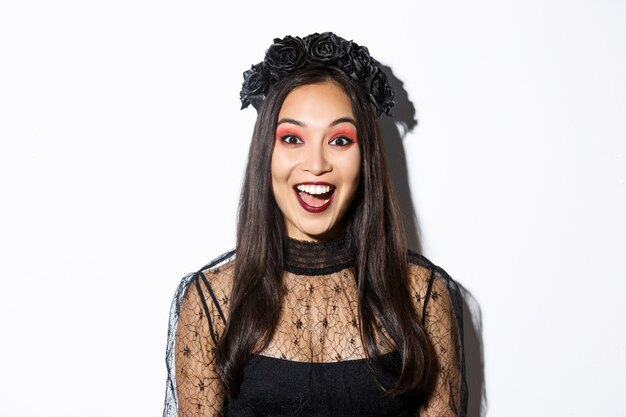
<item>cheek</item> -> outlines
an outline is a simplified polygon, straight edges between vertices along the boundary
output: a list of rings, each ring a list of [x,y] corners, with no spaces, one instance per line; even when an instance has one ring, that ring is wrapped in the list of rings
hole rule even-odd
[[[344,203],[346,208],[351,204],[354,199],[358,189],[361,175],[361,159],[360,152],[355,152],[354,154],[346,155],[341,164],[342,170],[341,174],[344,185]]]
[[[348,158],[345,162],[345,176],[346,180],[353,184],[355,188],[357,187],[360,179],[361,169],[361,157],[360,152],[356,152]]]
[[[278,196],[276,194],[278,183],[280,176],[280,170],[277,164],[277,159],[275,156],[275,152],[274,150],[270,163],[270,184],[272,192],[274,196],[275,200],[278,200]]]
[[[295,168],[296,168],[300,161],[301,155],[297,152],[293,152],[293,150],[287,149],[279,144],[276,144],[272,153],[272,156],[270,164],[270,171],[273,179],[277,184],[282,181],[287,181]]]
[[[281,176],[283,161],[284,161],[279,152],[274,148],[272,155],[270,167],[270,171],[273,185]]]
[[[276,200],[280,200],[281,197],[285,197],[285,193],[287,192],[289,176],[291,171],[291,165],[289,161],[281,151],[277,148],[275,148],[272,154],[270,169],[272,191]]]

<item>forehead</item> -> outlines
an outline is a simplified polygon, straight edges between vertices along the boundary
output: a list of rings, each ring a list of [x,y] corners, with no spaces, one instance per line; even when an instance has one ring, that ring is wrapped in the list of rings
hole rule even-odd
[[[298,120],[307,124],[313,124],[330,122],[343,117],[347,117],[354,118],[351,101],[341,87],[333,82],[329,81],[324,83],[309,84],[298,87],[291,91],[283,102],[279,115],[279,119],[284,118],[290,118]]]

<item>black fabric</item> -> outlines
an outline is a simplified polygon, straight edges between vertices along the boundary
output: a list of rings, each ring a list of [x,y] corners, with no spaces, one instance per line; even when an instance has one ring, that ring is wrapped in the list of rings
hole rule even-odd
[[[254,355],[244,370],[244,379],[239,396],[228,401],[227,416],[334,416],[404,416],[415,415],[414,409],[409,400],[389,398],[381,389],[374,378],[373,371],[369,368],[366,359],[324,363],[312,363],[291,361],[260,355]],[[395,378],[381,369],[377,378],[387,386],[391,386]],[[394,365],[400,366],[400,355],[396,352],[386,354]]]
[[[390,398],[384,391],[394,383],[401,357],[394,347],[381,341],[380,348],[390,368],[381,369],[367,361],[360,337],[355,279],[352,270],[354,259],[345,236],[331,242],[313,243],[286,239],[283,307],[274,337],[263,351],[253,355],[246,365],[239,395],[235,398],[228,398],[223,394],[214,364],[215,347],[227,321],[235,258],[232,252],[215,260],[194,274],[187,275],[179,286],[171,309],[167,351],[168,379],[164,416],[466,416],[467,392],[465,382],[462,337],[461,297],[457,285],[444,271],[420,255],[410,254],[409,274],[411,297],[436,354],[439,372],[433,393],[424,399]]]
[[[349,248],[350,247],[347,235],[342,235],[338,239],[322,242],[317,242],[303,241],[287,238],[285,244],[285,270],[292,273],[302,275],[324,275],[333,273],[354,266],[354,255]]]

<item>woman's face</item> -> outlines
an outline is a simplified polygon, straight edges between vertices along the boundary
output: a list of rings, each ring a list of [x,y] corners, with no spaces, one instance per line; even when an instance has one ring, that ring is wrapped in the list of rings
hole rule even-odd
[[[349,98],[338,85],[331,81],[317,84],[304,85],[293,90],[286,98],[279,113],[271,164],[272,187],[275,199],[284,216],[287,232],[290,237],[301,240],[322,240],[336,237],[343,229],[342,219],[356,194],[360,175],[361,155],[357,139],[356,123]]]

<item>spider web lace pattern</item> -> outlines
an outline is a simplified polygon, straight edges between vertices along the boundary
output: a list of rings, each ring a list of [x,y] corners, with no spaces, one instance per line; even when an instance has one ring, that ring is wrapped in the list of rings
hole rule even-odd
[[[345,404],[358,404],[377,397],[375,380],[366,387],[368,398],[362,398],[363,384],[357,390],[353,376],[347,378],[346,366],[358,373],[360,380],[367,379],[368,366],[360,335],[355,278],[350,265],[350,254],[344,251],[345,245],[335,242],[323,248],[312,246],[306,242],[293,241],[289,249],[281,296],[283,300],[280,316],[273,338],[263,351],[253,356],[250,380],[245,381],[239,399],[226,399],[221,391],[221,385],[214,367],[215,346],[224,328],[227,318],[234,260],[232,252],[215,260],[196,273],[188,275],[181,281],[172,304],[167,354],[168,380],[164,417],[183,416],[212,416],[239,415],[242,406],[264,401],[273,396],[280,402],[289,397],[281,378],[295,378],[291,371],[307,369],[305,377],[296,391],[307,392],[320,383],[310,376],[329,368],[314,368],[314,366],[334,366],[337,371],[328,382],[345,377],[335,391],[346,393],[340,400]],[[462,339],[462,298],[458,287],[445,271],[419,255],[411,254],[409,269],[410,295],[436,355],[437,374],[432,391],[414,411],[423,417],[446,416],[465,416],[467,400]],[[377,415],[376,406],[389,410],[390,402],[374,401],[367,413],[357,414],[356,409],[349,415]],[[383,337],[379,337],[381,352],[393,353],[394,347]],[[300,402],[282,403],[281,407],[298,406],[299,411],[306,410]],[[259,379],[267,369],[262,366],[270,366],[267,379]],[[385,330],[379,327],[382,336]]]
[[[410,268],[411,274],[422,274],[426,271],[430,271],[426,287],[420,284],[425,280],[414,277],[410,279],[411,289],[418,304],[422,304],[421,319],[428,335],[437,360],[437,371],[433,389],[420,415],[437,415],[467,416],[468,390],[465,375],[465,360],[463,338],[463,300],[460,288],[456,282],[447,274],[445,270],[435,265],[426,258],[420,255],[411,253],[409,257],[410,263],[422,267],[418,269]]]
[[[181,309],[183,301],[192,281],[197,280],[201,270],[214,268],[224,263],[234,260],[234,251],[230,251],[218,257],[206,265],[198,272],[187,274],[181,281],[177,288],[170,308],[166,352],[166,361],[167,375],[165,399],[163,417],[178,417],[178,413],[179,407],[178,402],[176,372],[176,337]]]

